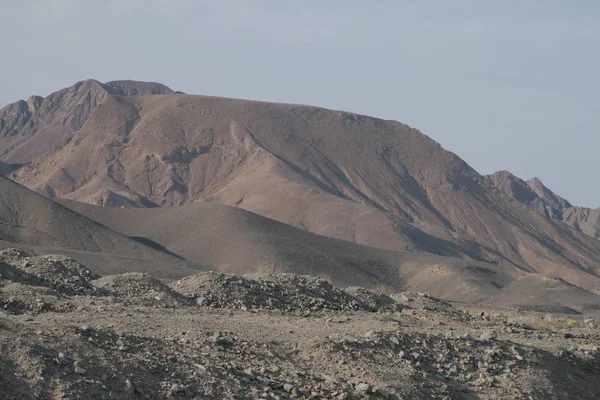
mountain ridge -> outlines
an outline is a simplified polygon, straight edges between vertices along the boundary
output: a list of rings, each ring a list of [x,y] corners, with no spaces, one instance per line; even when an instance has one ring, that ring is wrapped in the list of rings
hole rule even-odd
[[[493,185],[513,198],[518,201],[552,219],[566,224],[583,233],[596,239],[600,239],[600,208],[595,209],[586,207],[574,206],[567,200],[553,192],[552,190],[545,186],[539,178],[534,178],[524,181],[507,171],[499,171],[488,176]]]
[[[83,94],[80,89],[66,88],[57,106],[69,112],[59,130],[53,125],[37,125],[19,130],[15,136],[25,136],[22,148],[10,146],[12,136],[0,138],[0,159],[5,162],[28,162],[14,174],[15,180],[48,196],[116,207],[175,207],[200,201],[211,201],[235,206],[313,233],[389,250],[416,251],[494,263],[511,270],[555,274],[568,281],[595,291],[600,290],[600,243],[587,235],[539,213],[494,186],[490,179],[479,174],[460,158],[417,130],[395,121],[388,121],[357,114],[308,106],[179,94],[115,96],[88,83],[89,98],[100,92],[99,101],[85,99],[83,106],[76,101]],[[62,145],[52,147],[47,145],[48,137],[69,136]],[[70,117],[82,123],[68,132]],[[32,146],[36,149],[36,157],[24,158]]]

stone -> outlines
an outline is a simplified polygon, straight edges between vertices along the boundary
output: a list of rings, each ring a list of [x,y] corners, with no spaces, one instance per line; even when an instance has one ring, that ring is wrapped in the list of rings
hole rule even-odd
[[[487,342],[495,338],[495,332],[490,330],[486,330],[488,331],[485,331],[480,335],[478,339],[481,341],[483,341]]]
[[[75,363],[74,368],[74,372],[78,374],[82,375],[86,374],[87,370],[82,367],[77,364],[79,363]]]
[[[176,383],[174,383],[171,387],[171,392],[176,393],[180,393],[185,391],[186,387],[183,385]]]
[[[596,323],[595,319],[591,318],[587,319],[584,319],[584,323],[588,328],[593,329],[596,327]]]
[[[57,364],[60,364],[66,360],[66,355],[62,352],[60,352],[56,358],[55,361]]]
[[[204,306],[208,305],[208,301],[205,297],[201,296],[196,299],[196,304],[199,306]]]
[[[294,385],[288,384],[290,383],[285,383],[283,386],[284,391],[290,393],[291,393],[294,388]]]
[[[356,385],[356,390],[360,392],[369,392],[371,388],[370,384],[362,382]]]
[[[124,392],[127,394],[133,395],[135,393],[135,389],[132,383],[128,378],[126,381],[125,379],[125,385]]]
[[[567,355],[571,353],[570,352],[567,348],[560,346],[558,348],[558,355],[562,357]]]
[[[256,378],[254,371],[251,368],[247,368],[243,370],[243,373],[245,377],[251,380],[255,380]]]

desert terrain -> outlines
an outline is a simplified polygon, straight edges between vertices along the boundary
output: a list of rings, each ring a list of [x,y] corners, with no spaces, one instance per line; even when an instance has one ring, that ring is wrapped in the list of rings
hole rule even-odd
[[[421,132],[399,122],[317,107],[183,94],[158,83],[130,81],[100,82],[88,79],[44,97],[34,96],[0,108],[0,398],[5,399],[243,399],[328,398],[339,399],[597,399],[600,291],[600,247],[597,210],[574,206],[536,179],[525,181],[505,170],[485,177]]]

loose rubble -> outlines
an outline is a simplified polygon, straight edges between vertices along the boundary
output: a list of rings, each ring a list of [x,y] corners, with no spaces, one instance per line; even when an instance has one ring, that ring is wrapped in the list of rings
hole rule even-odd
[[[592,316],[562,323],[563,319],[536,314],[521,314],[508,310],[460,310],[428,295],[405,292],[388,296],[360,288],[339,289],[320,279],[285,274],[248,277],[214,273],[201,274],[166,285],[143,273],[98,277],[72,259],[56,256],[33,257],[11,250],[0,253],[0,399],[356,399],[598,399],[600,366],[600,333]]]
[[[165,284],[147,274],[141,273],[127,273],[123,274],[105,276],[91,282],[94,286],[113,296],[123,299],[132,300],[135,304],[156,305],[161,305],[167,307],[172,307],[180,305],[190,305],[190,301],[180,294],[175,292]]]
[[[301,276],[290,274],[270,274],[258,276],[254,278],[214,272],[207,272],[181,279],[171,285],[174,290],[196,300],[197,305],[218,308],[228,308],[244,310],[277,310],[289,313],[302,313],[307,314],[326,310],[349,311],[355,310],[374,312],[387,307],[396,310],[401,309],[401,305],[385,295],[376,294],[365,289],[358,296],[333,286],[327,281],[309,276]]]

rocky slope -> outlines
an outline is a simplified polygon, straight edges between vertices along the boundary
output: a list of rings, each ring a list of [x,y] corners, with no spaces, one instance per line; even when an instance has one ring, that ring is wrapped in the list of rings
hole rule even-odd
[[[600,370],[599,335],[594,318],[577,318],[481,309],[461,310],[425,294],[399,293],[389,296],[361,289],[341,290],[319,279],[292,275],[271,275],[253,278],[210,273],[197,275],[168,286],[143,273],[99,277],[72,259],[59,256],[32,257],[12,250],[0,254],[0,398],[5,399],[278,399],[550,399],[596,399],[600,387],[596,378]]]
[[[494,186],[508,194],[516,200],[552,219],[562,222],[596,239],[600,239],[600,209],[594,209],[583,207],[573,206],[565,199],[557,195],[543,184],[537,177],[527,181],[524,181],[507,171],[500,171],[488,176],[488,178]]]
[[[588,236],[544,216],[513,200],[457,157],[421,133],[401,123],[320,108],[177,94],[145,95],[155,93],[170,93],[163,86],[131,83],[105,84],[86,80],[42,99],[16,103],[0,111],[0,160],[11,164],[28,163],[13,174],[16,181],[50,196],[115,207],[179,206],[204,199],[231,205],[319,234],[385,249],[419,251],[497,263],[510,269],[551,274],[591,290],[599,290],[600,244]]]

